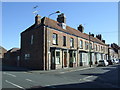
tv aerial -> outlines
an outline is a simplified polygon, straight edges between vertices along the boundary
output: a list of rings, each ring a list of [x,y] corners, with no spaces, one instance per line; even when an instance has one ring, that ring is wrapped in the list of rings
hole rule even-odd
[[[37,15],[39,11],[38,9],[37,11],[38,6],[37,5],[33,7],[34,11],[33,10],[33,14]]]

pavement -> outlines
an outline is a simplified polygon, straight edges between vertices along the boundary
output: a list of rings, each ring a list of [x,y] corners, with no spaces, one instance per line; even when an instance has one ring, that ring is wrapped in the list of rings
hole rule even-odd
[[[53,70],[30,70],[29,72],[29,70],[26,72],[33,73],[42,73],[40,74],[45,73],[62,73],[60,74],[64,73],[76,71],[82,70],[91,69],[97,67],[97,65],[92,65],[91,67],[89,66],[84,66],[74,67],[64,68]]]

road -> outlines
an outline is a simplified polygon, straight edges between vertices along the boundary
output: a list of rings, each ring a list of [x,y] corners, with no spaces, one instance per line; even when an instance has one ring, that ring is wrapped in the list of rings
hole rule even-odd
[[[119,80],[118,76],[120,75],[120,65],[111,65],[113,66],[101,67],[84,68],[70,69],[63,70],[59,70],[53,71],[55,70],[49,71],[28,71],[23,69],[23,70],[5,70],[2,73],[2,86],[3,90],[6,88],[11,88],[24,89],[32,90],[32,88],[66,88],[109,88],[120,88]]]

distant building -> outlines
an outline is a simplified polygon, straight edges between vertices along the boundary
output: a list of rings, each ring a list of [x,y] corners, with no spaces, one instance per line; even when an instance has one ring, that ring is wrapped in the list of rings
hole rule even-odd
[[[0,46],[0,58],[4,58],[4,53],[8,52],[7,51],[6,49]]]
[[[18,48],[13,48],[9,50],[4,54],[5,58],[4,56],[4,62],[3,63],[7,65],[14,66],[20,66],[19,62],[20,58],[20,49]]]
[[[36,15],[35,19],[35,23],[27,29],[21,33],[21,56],[20,63],[22,67],[25,67],[33,69],[46,70],[56,69],[72,67],[84,66],[88,66],[91,64],[97,64],[98,61],[102,59],[108,59],[108,46],[109,45],[105,44],[105,40],[102,40],[102,35],[98,35],[95,37],[94,38],[94,34],[87,35],[89,34],[84,33],[84,27],[81,25],[79,25],[77,30],[66,25],[66,18],[63,13],[59,15],[58,14],[57,21],[50,19],[46,17],[41,18],[39,15]]]
[[[120,59],[120,48],[117,44],[113,43],[109,46],[109,59]]]

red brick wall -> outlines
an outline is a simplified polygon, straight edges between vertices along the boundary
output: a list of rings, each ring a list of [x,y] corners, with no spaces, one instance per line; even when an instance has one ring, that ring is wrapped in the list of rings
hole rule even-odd
[[[44,50],[43,46],[44,48],[43,42],[44,44],[44,39],[43,34],[44,36],[43,31],[44,33],[43,26],[36,28],[32,28],[32,30],[29,30],[25,32],[21,33],[21,58],[20,63],[21,61],[21,66],[33,69],[42,69],[44,68],[43,64],[44,66],[43,62],[44,64],[43,60],[44,62],[43,57],[43,50],[44,52],[43,48]],[[25,54],[30,54],[30,59],[26,60],[25,59]],[[31,46],[31,35],[33,35],[33,43]]]

